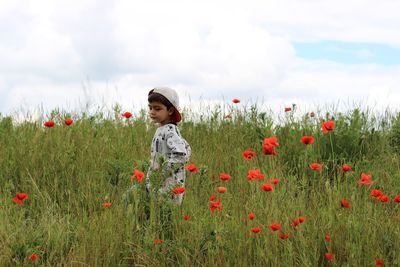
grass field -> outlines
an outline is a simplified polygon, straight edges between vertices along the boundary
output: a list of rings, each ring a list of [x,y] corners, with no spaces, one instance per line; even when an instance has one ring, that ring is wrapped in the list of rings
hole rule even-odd
[[[186,192],[182,206],[169,205],[157,194],[147,194],[142,183],[131,177],[135,169],[146,173],[150,155],[150,145],[156,126],[148,121],[145,110],[128,119],[121,116],[122,111],[117,108],[109,115],[99,112],[93,115],[68,113],[56,110],[46,115],[46,120],[55,120],[55,127],[45,127],[42,122],[25,122],[17,124],[10,117],[0,116],[0,266],[308,266],[376,266],[378,258],[383,260],[385,266],[400,266],[400,210],[396,198],[400,193],[400,114],[388,113],[378,116],[367,110],[354,109],[345,113],[331,112],[317,113],[314,117],[294,111],[282,112],[279,119],[259,110],[258,106],[227,105],[223,108],[204,110],[204,115],[195,120],[190,118],[194,115],[187,109],[185,119],[179,126],[183,135],[192,147],[191,163],[197,166],[198,172],[187,171]],[[272,148],[278,155],[264,155],[263,142],[268,137],[276,137],[279,145]],[[334,129],[325,134],[321,130],[322,122],[334,121]],[[248,179],[248,170],[258,170],[263,174],[265,178]],[[303,136],[312,136],[316,140],[311,144],[305,144],[300,141]],[[241,154],[247,150],[255,152],[255,156],[247,160]],[[224,181],[219,178],[221,173],[229,174],[233,179]],[[312,170],[309,164],[322,163],[321,170]],[[209,209],[220,199],[220,209]],[[63,121],[69,117],[74,120],[68,127]],[[136,182],[137,188],[128,194],[127,190]],[[387,196],[371,195],[373,189]],[[227,188],[225,193],[218,193],[219,186]],[[348,209],[340,200],[346,200],[351,204]],[[346,164],[352,168],[346,172],[341,167]],[[249,219],[249,213],[254,213],[254,219]],[[372,177],[362,179],[363,173]]]

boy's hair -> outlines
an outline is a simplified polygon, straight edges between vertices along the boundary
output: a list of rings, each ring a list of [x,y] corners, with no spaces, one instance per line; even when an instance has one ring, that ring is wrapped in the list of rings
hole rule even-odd
[[[167,110],[171,109],[169,108],[174,108],[174,107],[170,101],[165,97],[162,95],[158,93],[153,93],[153,91],[152,89],[149,93],[148,98],[148,102],[150,103],[155,102],[159,102],[167,107]]]

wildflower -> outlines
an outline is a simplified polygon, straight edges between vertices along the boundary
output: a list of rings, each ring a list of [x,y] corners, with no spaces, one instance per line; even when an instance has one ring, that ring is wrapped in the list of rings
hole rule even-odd
[[[251,213],[248,214],[248,216],[249,220],[253,220],[255,218],[255,214],[251,212]]]
[[[313,163],[308,166],[313,170],[320,170],[322,168],[322,164],[317,163]]]
[[[190,163],[192,164],[188,164],[186,167],[187,170],[193,173],[196,173],[200,170],[195,166],[197,165]]]
[[[248,174],[246,178],[248,180],[260,180],[264,179],[264,174],[261,173],[259,169],[255,169],[257,170],[248,170]]]
[[[184,187],[175,187],[177,188],[173,188],[172,191],[173,193],[177,195],[180,194],[184,193],[186,190]]]
[[[182,217],[184,220],[188,220],[192,217],[189,215],[184,215]]]
[[[273,186],[272,184],[266,183],[268,184],[263,184],[261,187],[262,190],[267,192],[272,191],[274,191]]]
[[[351,204],[350,202],[344,199],[341,199],[340,202],[342,207],[345,208],[350,208]]]
[[[376,263],[377,266],[380,266],[384,264],[384,263],[383,259],[377,259],[375,263]]]
[[[17,193],[15,197],[11,200],[15,203],[18,204],[23,204],[25,199],[26,199],[28,198],[28,194],[24,193]]]
[[[30,257],[30,258],[32,262],[36,261],[39,257],[38,254],[34,253],[33,252],[31,256]]]
[[[111,202],[104,202],[103,204],[102,202],[102,206],[105,208],[107,208],[113,205],[112,204]]]
[[[347,172],[352,170],[351,166],[350,166],[346,164],[341,167],[342,171]]]
[[[334,121],[331,121],[329,120],[325,122],[324,121],[321,127],[324,134],[326,134],[331,131],[335,128],[335,124]]]
[[[275,224],[271,224],[269,227],[272,231],[276,231],[280,230],[281,226],[280,224],[274,223]]]
[[[265,138],[263,142],[265,144],[275,147],[279,146],[279,144],[277,138],[274,136],[266,138]]]
[[[220,205],[220,199],[216,198],[215,196],[211,196],[209,201],[210,203],[210,210],[213,211],[217,209],[221,211],[222,209],[222,207]]]
[[[240,101],[240,100],[235,98],[235,99],[232,100],[232,102],[236,104],[241,102]]]
[[[55,122],[53,120],[50,120],[45,122],[44,123],[43,125],[46,127],[49,127],[50,128],[55,126]]]
[[[219,178],[223,181],[227,181],[232,179],[230,175],[225,173],[220,173]]]
[[[370,195],[373,197],[378,198],[382,196],[383,194],[381,190],[373,189],[372,188]]]
[[[250,229],[252,231],[250,232],[257,233],[258,233],[262,231],[262,228],[258,227],[254,227]]]
[[[28,194],[24,193],[17,193],[16,196],[18,199],[23,200],[27,199],[28,198]]]
[[[310,112],[309,115],[311,117],[315,117],[315,113],[314,112]]]
[[[130,112],[126,112],[121,115],[127,119],[131,118],[133,114]]]
[[[301,138],[301,142],[307,145],[307,144],[311,144],[314,143],[315,140],[314,137],[310,136],[304,136]]]
[[[279,184],[280,183],[280,179],[276,178],[274,178],[270,180],[271,183],[275,185]]]
[[[284,111],[287,112],[293,111],[292,110],[292,108],[290,107],[285,107]]]
[[[327,233],[325,236],[325,240],[329,242],[330,240],[331,242],[331,237],[330,233]]]
[[[334,255],[331,253],[325,253],[324,255],[327,261],[331,261],[331,263],[334,259]]]
[[[247,150],[243,152],[242,155],[244,159],[249,160],[253,158],[256,154],[255,152],[250,150]]]
[[[294,227],[298,227],[296,226],[300,225],[300,223],[301,223],[299,219],[296,219],[292,221],[290,225]]]
[[[298,219],[300,223],[303,223],[305,221],[305,217],[304,216],[300,216]]]
[[[379,197],[379,200],[383,203],[387,203],[389,201],[389,197],[387,195],[383,195]]]
[[[279,233],[279,238],[283,240],[289,238],[289,233]]]
[[[373,183],[372,179],[371,181],[372,176],[364,173],[361,174],[361,179],[357,181],[359,182],[356,183],[360,184],[369,185]]]
[[[134,178],[139,182],[141,182],[143,179],[145,175],[144,173],[136,169],[134,171],[134,175],[131,177]]]
[[[400,203],[400,194],[398,195],[394,198],[394,202],[398,203],[399,205]]]
[[[278,154],[275,150],[274,152],[274,147],[280,146],[279,145],[277,138],[274,136],[271,137],[265,138],[263,142],[264,155],[270,155],[277,156]]]
[[[217,188],[217,191],[220,193],[224,193],[228,190],[227,189],[226,187],[221,186]]]
[[[161,239],[155,239],[154,242],[155,245],[159,245],[163,244],[163,240]]]
[[[73,122],[73,120],[71,119],[65,119],[64,121],[65,125],[70,126]]]

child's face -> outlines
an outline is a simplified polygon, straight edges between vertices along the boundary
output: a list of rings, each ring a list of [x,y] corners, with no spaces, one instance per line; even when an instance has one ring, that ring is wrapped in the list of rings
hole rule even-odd
[[[170,122],[171,122],[171,117],[173,113],[173,109],[167,110],[167,107],[161,103],[159,102],[152,102],[148,104],[149,110],[149,115],[152,120],[157,123],[159,123],[162,125],[164,125]]]

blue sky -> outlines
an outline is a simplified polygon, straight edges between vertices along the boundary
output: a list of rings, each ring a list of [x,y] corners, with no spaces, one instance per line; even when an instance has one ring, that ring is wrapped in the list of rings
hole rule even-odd
[[[302,58],[312,60],[326,60],[346,64],[370,64],[393,65],[400,65],[400,47],[393,47],[386,44],[372,43],[343,42],[339,41],[322,40],[317,42],[296,42],[294,45],[296,51],[296,55]]]
[[[42,106],[44,110],[59,108],[74,112],[85,109],[88,103],[109,107],[118,102],[125,110],[133,111],[146,106],[146,97],[149,90],[156,86],[167,86],[177,89],[183,106],[195,107],[204,102],[217,104],[238,97],[244,101],[264,101],[262,106],[278,112],[295,102],[299,108],[312,109],[332,103],[360,103],[380,109],[400,107],[400,63],[399,59],[400,37],[400,1],[386,0],[295,0],[208,0],[198,1],[176,0],[114,0],[59,0],[0,0],[0,114],[14,114],[22,110],[28,112]]]

